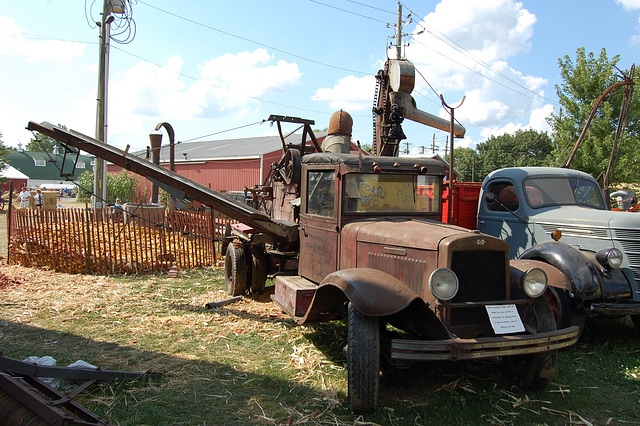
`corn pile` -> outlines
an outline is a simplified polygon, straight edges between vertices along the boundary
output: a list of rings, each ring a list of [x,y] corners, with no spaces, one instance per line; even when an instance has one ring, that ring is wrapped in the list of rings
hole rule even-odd
[[[176,217],[161,223],[138,220],[112,220],[108,217],[93,217],[82,212],[55,212],[51,213],[16,211],[12,214],[12,222],[9,246],[9,262],[31,267],[44,267],[58,272],[106,274],[136,274],[169,270],[174,264],[183,269],[214,265],[216,261],[215,246],[210,224],[206,227],[207,218],[205,214]]]

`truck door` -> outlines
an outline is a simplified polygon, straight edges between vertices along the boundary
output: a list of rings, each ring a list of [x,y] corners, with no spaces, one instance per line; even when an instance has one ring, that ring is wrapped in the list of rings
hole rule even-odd
[[[511,180],[495,180],[488,183],[483,190],[482,197],[479,203],[478,218],[478,229],[482,232],[502,239],[508,242],[510,249],[510,257],[515,258],[525,249],[531,245],[532,237],[527,227],[526,202],[521,194],[520,188],[516,187]],[[496,201],[489,201],[490,197],[494,197]]]
[[[338,222],[337,218],[338,206],[337,196],[339,192],[336,186],[336,169],[316,169],[309,165],[309,169],[305,168],[306,176],[303,180],[301,191],[300,236],[300,247],[299,274],[314,282],[320,282],[326,275],[337,270],[338,246]]]

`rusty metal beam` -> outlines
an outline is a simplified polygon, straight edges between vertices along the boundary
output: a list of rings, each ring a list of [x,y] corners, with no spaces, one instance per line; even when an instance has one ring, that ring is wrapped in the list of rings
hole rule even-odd
[[[91,369],[43,365],[22,361],[4,356],[0,356],[0,370],[23,376],[36,377],[47,377],[64,379],[110,381],[118,379],[136,379],[146,375],[160,375],[160,373],[152,372],[135,372],[111,370]]]
[[[17,379],[5,373],[0,373],[0,424],[26,424],[36,426],[44,425],[77,426],[84,426],[93,425],[108,426],[109,423],[76,402],[70,400],[64,395],[38,379],[28,378]]]
[[[288,222],[276,221],[264,213],[184,177],[178,174],[116,148],[73,130],[66,130],[46,122],[38,123],[31,121],[27,125],[28,130],[40,132],[61,142],[104,159],[142,176],[158,181],[182,192],[185,196],[198,201],[219,211],[223,214],[255,228],[277,239],[292,242],[297,241],[298,237],[297,224]]]

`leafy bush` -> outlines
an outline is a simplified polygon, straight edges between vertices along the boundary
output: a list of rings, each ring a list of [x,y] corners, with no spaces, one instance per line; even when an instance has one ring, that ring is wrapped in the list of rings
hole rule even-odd
[[[122,203],[138,201],[140,191],[138,178],[134,175],[130,174],[125,171],[122,171],[116,174],[112,173],[107,173],[106,186],[106,201],[110,204],[114,204],[116,198],[120,198]],[[79,188],[78,201],[87,203],[90,202],[93,194],[93,188],[94,176],[92,172],[86,171],[79,178],[76,182]]]

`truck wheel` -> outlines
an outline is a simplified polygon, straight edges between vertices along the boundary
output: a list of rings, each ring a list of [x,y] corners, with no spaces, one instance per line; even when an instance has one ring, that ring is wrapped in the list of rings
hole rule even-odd
[[[221,254],[226,254],[229,243],[229,237],[231,236],[232,232],[230,224],[227,222],[225,225],[224,230],[222,234]]]
[[[556,372],[557,350],[532,354],[513,356],[503,358],[503,362],[508,374],[518,377],[522,382],[524,389],[543,389],[554,377]],[[535,300],[534,309],[537,320],[537,333],[557,330],[556,323],[550,304],[545,297],[540,297]]]
[[[630,315],[630,317],[634,325],[639,332],[640,330],[640,315]]]
[[[361,413],[375,410],[378,404],[378,397],[380,366],[380,338],[379,321],[377,317],[367,316],[359,312],[353,304],[349,302],[348,309],[348,339],[347,356],[348,378],[348,400],[352,411]]]
[[[227,293],[231,296],[237,296],[242,295],[245,291],[247,278],[245,253],[241,244],[238,248],[234,243],[230,243],[227,248],[225,262],[225,288]]]
[[[580,328],[580,334],[581,336],[585,323],[585,315],[583,314],[576,313],[570,305],[568,295],[565,290],[549,287],[545,295],[551,307],[556,323],[557,329],[563,329],[575,325]]]
[[[264,249],[262,246],[252,245],[250,249],[251,261],[251,278],[250,289],[252,294],[260,294],[264,292],[267,276],[266,265],[266,261]]]

